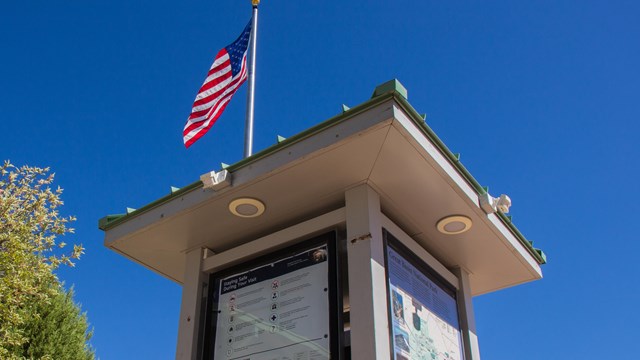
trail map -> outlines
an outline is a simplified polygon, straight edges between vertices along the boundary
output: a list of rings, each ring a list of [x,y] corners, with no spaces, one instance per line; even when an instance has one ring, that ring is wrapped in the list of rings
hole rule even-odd
[[[434,282],[394,250],[388,247],[389,285],[391,304],[391,310],[394,360],[463,360],[457,309],[455,297]]]

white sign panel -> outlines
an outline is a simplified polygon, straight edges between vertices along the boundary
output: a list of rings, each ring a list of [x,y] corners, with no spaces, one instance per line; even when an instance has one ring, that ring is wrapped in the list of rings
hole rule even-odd
[[[217,281],[217,299],[215,340],[213,352],[215,360],[325,360],[330,358],[328,275],[327,246],[323,245],[244,272],[225,277]]]
[[[394,360],[462,360],[463,356],[459,326],[456,299],[450,293],[437,284],[392,248],[387,247],[388,270],[392,327],[392,340]]]

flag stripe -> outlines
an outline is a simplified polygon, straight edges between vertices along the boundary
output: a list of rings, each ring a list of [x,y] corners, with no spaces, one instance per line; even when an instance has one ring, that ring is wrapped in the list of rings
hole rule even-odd
[[[202,129],[206,128],[208,130],[207,124],[211,122],[215,122],[225,108],[221,106],[222,104],[229,101],[234,94],[231,92],[227,92],[224,96],[220,98],[216,106],[210,108],[208,113],[200,117],[198,121],[192,121],[188,122],[184,129],[184,133],[188,135],[185,136],[194,136],[190,134],[196,129]]]
[[[217,85],[230,78],[233,78],[229,67],[224,70],[216,73],[217,77],[206,83],[201,88],[199,93],[196,98],[197,101],[201,100],[206,97],[207,97],[214,92],[218,91],[222,87]]]
[[[212,121],[215,122],[221,113],[223,109],[219,109],[219,105],[213,106],[207,111],[197,118],[195,119],[189,119],[184,129],[183,134],[191,134],[195,128],[200,128],[208,130],[210,128],[205,125]],[[246,79],[246,71],[244,67],[243,67],[241,76],[235,80],[240,80],[235,84],[231,85],[227,92],[217,99],[217,103],[220,104],[225,101],[229,101],[235,90],[235,89],[241,85]],[[188,135],[190,139],[194,135]]]
[[[206,121],[200,126],[189,132],[186,137],[187,139],[186,143],[187,147],[193,143],[205,134],[217,120],[222,111],[226,108],[226,106],[231,98],[228,97],[221,102],[218,108],[220,111],[213,117]]]
[[[185,132],[189,132],[195,127],[199,126],[198,124],[202,123],[202,122],[207,120],[216,115],[216,113],[221,113],[218,111],[216,111],[216,107],[211,107],[207,112],[202,114],[202,116],[194,119],[190,119],[185,126]],[[234,95],[230,92],[225,94],[226,96],[218,98],[218,103],[223,102],[224,98]],[[240,83],[235,86],[232,86],[232,91],[236,86],[240,86],[242,84]]]
[[[210,97],[215,97],[205,105],[195,107],[199,110],[192,113],[187,122],[187,126],[191,123],[202,121],[209,117],[211,113],[215,108],[220,101],[226,96],[234,93],[236,88],[240,86],[245,80],[246,76],[243,77],[245,78],[239,77],[225,84],[226,87]]]
[[[206,90],[201,92],[198,96],[202,96],[194,102],[194,106],[191,113],[197,112],[203,109],[211,106],[211,101],[214,101],[220,94],[225,92],[230,85],[233,80],[230,74],[226,74],[217,79],[211,82],[216,84],[215,85]]]
[[[246,73],[244,65],[243,67],[240,76],[226,83],[227,87],[213,95],[212,94],[213,99],[209,103],[212,105],[207,107],[203,107],[202,106],[203,110],[199,110],[200,107],[192,113],[187,122],[195,122],[203,120],[202,117],[206,117],[212,108],[214,103],[218,102],[224,95],[232,91],[234,91],[239,84],[235,84],[240,81],[244,81],[246,78]]]

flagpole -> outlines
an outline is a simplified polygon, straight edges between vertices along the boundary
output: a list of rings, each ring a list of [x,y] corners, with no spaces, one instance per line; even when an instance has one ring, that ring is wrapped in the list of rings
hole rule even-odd
[[[246,158],[252,155],[254,112],[255,78],[257,32],[258,10],[258,5],[261,0],[252,0],[252,24],[250,42],[250,48],[248,74],[248,81],[247,102],[245,128],[245,133],[244,156]]]

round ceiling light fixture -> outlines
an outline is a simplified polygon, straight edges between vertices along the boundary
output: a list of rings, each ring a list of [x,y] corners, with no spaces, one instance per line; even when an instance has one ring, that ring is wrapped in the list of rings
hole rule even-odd
[[[248,218],[258,217],[264,213],[265,209],[264,203],[257,199],[251,198],[239,198],[234,200],[229,203],[229,211],[233,214],[239,217]]]
[[[452,216],[448,216],[442,219],[437,222],[437,227],[438,231],[444,234],[450,235],[459,234],[463,233],[469,230],[472,226],[472,220],[468,217],[460,215],[454,215]]]

